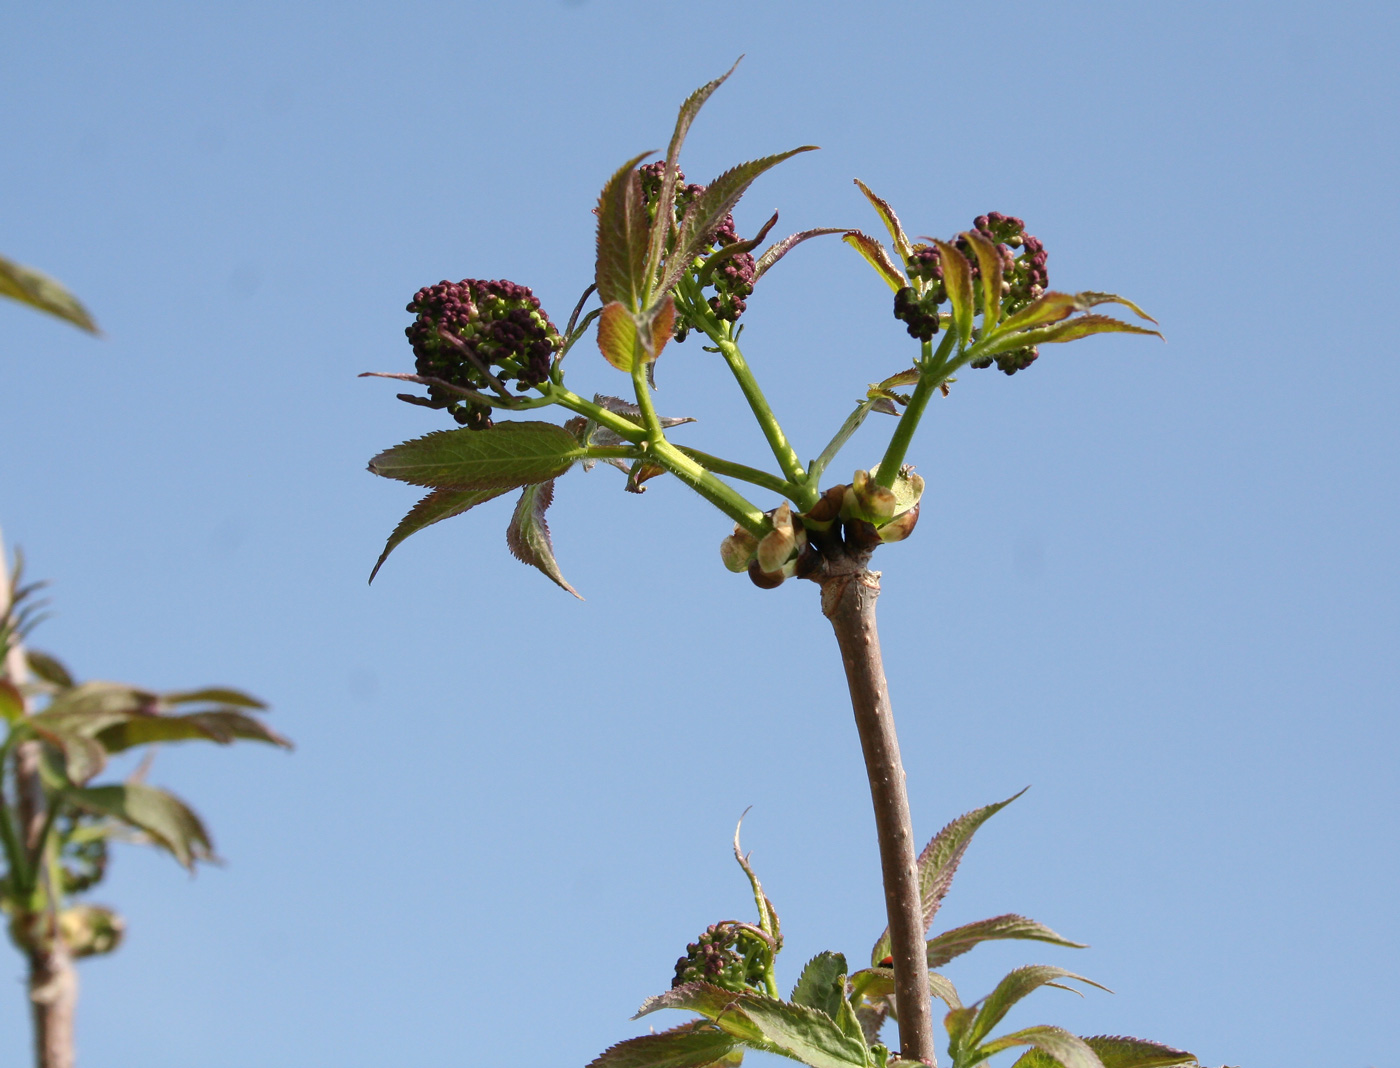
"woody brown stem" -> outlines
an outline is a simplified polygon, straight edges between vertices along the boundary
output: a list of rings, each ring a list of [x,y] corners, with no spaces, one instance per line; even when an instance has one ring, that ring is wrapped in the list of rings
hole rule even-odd
[[[832,624],[841,653],[867,771],[875,815],[892,951],[901,1057],[935,1064],[931,1003],[929,993],[924,922],[918,880],[915,843],[902,764],[876,627],[875,606],[880,589],[879,574],[866,569],[870,551],[847,552],[833,537],[821,575],[812,576],[821,584],[822,610]]]
[[[78,989],[78,979],[71,955],[60,933],[56,931],[28,952],[29,962],[28,992],[31,1004],[35,1044],[35,1061],[37,1068],[75,1068],[74,1021]]]

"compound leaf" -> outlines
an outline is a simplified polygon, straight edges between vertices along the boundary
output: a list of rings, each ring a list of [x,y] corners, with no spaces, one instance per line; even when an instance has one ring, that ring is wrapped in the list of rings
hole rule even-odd
[[[934,243],[939,250],[945,288],[948,294],[952,308],[955,327],[964,346],[971,335],[973,317],[975,313],[973,288],[970,264],[960,251],[950,243],[935,239]]]

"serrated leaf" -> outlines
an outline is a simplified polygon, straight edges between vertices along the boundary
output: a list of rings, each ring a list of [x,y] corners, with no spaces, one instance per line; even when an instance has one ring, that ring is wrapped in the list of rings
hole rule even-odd
[[[929,968],[938,968],[985,941],[1008,939],[1035,940],[1075,948],[1087,948],[1084,944],[1071,941],[1038,922],[1016,914],[1007,914],[964,925],[945,932],[927,942],[927,958]]]
[[[982,283],[983,301],[983,332],[984,336],[994,328],[999,320],[1002,294],[1003,266],[998,246],[974,229],[961,235],[969,242],[977,259]]]
[[[507,543],[510,550],[519,560],[536,568],[562,588],[579,599],[583,599],[564,578],[555,559],[550,532],[544,515],[553,500],[554,480],[524,487],[507,531]]]
[[[888,967],[878,967],[861,971],[850,977],[867,997],[887,997],[895,992],[895,974],[893,969]],[[947,1004],[951,1010],[964,1007],[953,983],[940,973],[930,972],[929,977],[930,994]]]
[[[1188,1052],[1158,1043],[1127,1036],[1088,1036],[1083,1039],[1099,1058],[1105,1068],[1180,1068],[1197,1063],[1197,1058]]]
[[[93,319],[81,303],[61,283],[40,271],[25,266],[0,256],[0,296],[4,296],[66,321],[94,335],[100,332]]]
[[[645,362],[647,354],[641,340],[633,314],[621,303],[615,302],[607,305],[602,309],[597,328],[597,340],[600,351],[611,366],[629,374],[639,362]]]
[[[195,690],[166,692],[159,695],[160,703],[167,706],[178,706],[182,704],[206,703],[261,710],[267,708],[266,703],[242,691],[224,687],[208,687]]]
[[[1034,329],[1005,333],[999,332],[986,343],[979,343],[969,350],[975,357],[988,356],[1013,349],[1049,343],[1065,343],[1098,333],[1119,332],[1162,337],[1161,332],[1140,327],[1098,314],[1087,314],[1057,324]]]
[[[659,1033],[645,1035],[618,1043],[590,1062],[589,1068],[704,1068],[726,1060],[737,1048],[736,1040],[706,1021],[694,1021]]]
[[[877,1042],[881,1031],[889,1013],[888,1003],[882,1002],[864,1005],[854,1011],[867,1045],[872,1045]]]
[[[26,711],[24,698],[16,686],[7,678],[0,678],[0,718],[10,723],[17,723],[25,717]]]
[[[756,259],[754,275],[755,282],[793,248],[797,245],[815,237],[847,232],[846,228],[838,227],[827,227],[810,229],[793,234],[769,247]]]
[[[905,371],[900,372],[887,378],[871,388],[886,391],[902,386],[916,385],[920,377],[920,371],[915,367]]]
[[[908,281],[901,269],[894,264],[882,243],[860,231],[849,231],[843,236],[843,241],[853,247],[876,271],[895,293],[909,285]]]
[[[949,823],[932,839],[920,854],[917,863],[925,931],[927,932],[950,886],[959,864],[975,832],[986,820],[1021,796],[1024,789],[1005,801],[982,807],[962,815]],[[877,966],[890,954],[888,927],[872,951],[871,964]]]
[[[960,251],[950,243],[935,239],[934,243],[939,250],[945,290],[948,294],[952,308],[954,325],[965,347],[970,337],[973,317],[975,313],[973,288],[970,264]]]
[[[950,1044],[955,1046],[962,1045],[971,1026],[976,1017],[977,1009],[972,1007],[963,1007],[949,1010],[944,1019],[945,1028],[950,1037]]]
[[[144,832],[188,869],[192,869],[196,861],[213,859],[212,843],[200,819],[184,802],[169,792],[135,782],[117,785],[70,789],[64,796],[82,808],[100,815],[110,816]]]
[[[1079,311],[1085,311],[1103,303],[1116,303],[1127,307],[1144,319],[1156,323],[1156,321],[1133,302],[1114,294],[1089,291],[1072,294],[1051,291],[1043,294],[1034,301],[1011,316],[1001,325],[1000,330],[1025,328],[1060,321]]]
[[[436,489],[419,501],[399,523],[391,534],[371,573],[368,581],[372,582],[390,553],[409,536],[429,526],[462,513],[481,503],[502,495],[515,487],[503,486],[487,489]]]
[[[823,951],[812,958],[805,966],[789,1000],[794,1003],[817,1009],[835,1020],[839,1012],[840,1005],[845,1002],[845,980],[848,968],[843,954],[827,951]]]
[[[854,182],[870,202],[880,216],[891,236],[897,253],[906,261],[912,256],[912,247],[894,211],[887,202],[873,193],[858,177]]]
[[[52,655],[32,649],[26,649],[26,658],[31,672],[40,679],[60,689],[67,689],[73,687],[75,682],[65,665]]]
[[[370,460],[369,469],[374,474],[420,486],[460,489],[509,489],[554,478],[565,471],[584,450],[564,427],[548,422],[505,422],[482,430],[466,429],[437,431],[386,450]]]
[[[835,1021],[839,1029],[849,1037],[860,1043],[863,1047],[869,1044],[865,1037],[864,1027],[850,1001],[843,995],[838,1002]],[[845,985],[845,975],[840,977],[842,989]]]
[[[139,745],[190,740],[206,740],[228,745],[238,739],[259,741],[291,749],[291,743],[256,718],[231,709],[221,709],[176,716],[142,716],[132,717],[99,732],[95,738],[108,753],[116,753]]]
[[[814,150],[818,146],[802,146],[795,149],[740,164],[724,172],[712,181],[686,214],[661,286],[663,292],[675,284],[718,226],[731,211],[755,179],[768,170],[796,154]]]
[[[982,1003],[968,1036],[968,1044],[974,1045],[982,1041],[1016,1003],[1037,989],[1046,984],[1060,986],[1055,980],[1064,978],[1073,979],[1104,990],[1108,988],[1084,977],[1055,966],[1043,965],[1028,965],[1014,970],[1003,977],[994,990]]]
[[[733,841],[733,852],[736,860],[746,875],[750,883],[760,921],[759,927],[777,942],[781,940],[780,924],[776,911],[763,889],[760,881],[749,861],[749,856],[741,851],[740,836],[743,819],[749,810],[747,808],[737,823]]]
[[[1084,1040],[1060,1028],[1051,1026],[1036,1026],[1005,1035],[980,1047],[978,1054],[990,1055],[1015,1046],[1031,1046],[1063,1068],[1104,1068],[1097,1055]],[[1015,1063],[1020,1065],[1023,1058]]]
[[[600,194],[597,210],[598,219],[596,244],[597,252],[595,279],[599,296],[604,303],[620,302],[630,310],[641,310],[646,291],[646,275],[649,228],[637,164],[653,152],[647,151],[627,162],[608,180]]]

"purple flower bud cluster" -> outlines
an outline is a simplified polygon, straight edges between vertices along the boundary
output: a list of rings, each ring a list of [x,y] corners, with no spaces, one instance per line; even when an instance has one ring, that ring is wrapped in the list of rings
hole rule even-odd
[[[677,961],[672,988],[696,981],[703,981],[737,993],[747,990],[762,990],[766,967],[772,958],[772,947],[749,927],[731,921],[712,925],[693,943],[688,945],[686,954]]]
[[[446,281],[419,290],[406,308],[416,316],[405,332],[415,352],[417,374],[482,392],[498,383],[516,380],[522,388],[537,385],[548,377],[553,356],[563,346],[561,337],[529,288],[506,280],[496,281],[465,279],[457,283]],[[410,402],[447,411],[458,422],[476,430],[491,426],[490,408],[436,385],[428,385],[428,399],[401,396]]]

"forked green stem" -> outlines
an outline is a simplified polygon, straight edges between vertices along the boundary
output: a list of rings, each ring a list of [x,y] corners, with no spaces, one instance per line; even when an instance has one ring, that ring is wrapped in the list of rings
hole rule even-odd
[[[936,353],[931,353],[932,341],[922,343],[921,374],[905,411],[901,416],[879,465],[876,484],[890,489],[895,482],[910,444],[930,398],[952,371],[944,366],[957,334],[950,329],[946,334]]]
[[[738,346],[726,332],[710,336],[729,366],[784,475],[796,489],[795,501],[800,511],[805,511],[814,505],[819,495],[815,489],[807,484],[807,474],[795,451],[789,442]]]

